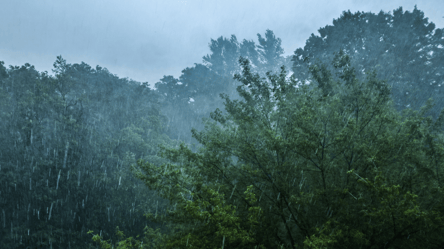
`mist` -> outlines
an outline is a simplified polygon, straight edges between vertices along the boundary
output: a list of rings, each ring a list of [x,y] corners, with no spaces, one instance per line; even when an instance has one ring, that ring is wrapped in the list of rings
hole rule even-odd
[[[423,129],[425,135],[414,133],[407,147],[427,140],[422,148],[435,149],[429,141],[438,141],[442,130],[444,99],[444,34],[443,1],[416,2],[412,1],[193,1],[28,1],[2,2],[0,17],[0,248],[99,248],[100,240],[111,240],[111,244],[124,240],[115,230],[124,231],[124,238],[140,236],[149,227],[150,235],[132,244],[140,248],[156,248],[159,238],[167,238],[185,246],[185,235],[173,233],[180,228],[187,234],[195,228],[199,235],[233,249],[242,243],[214,232],[207,238],[202,234],[213,230],[197,224],[210,224],[209,220],[189,219],[195,210],[222,210],[197,202],[213,193],[211,201],[224,196],[224,216],[236,207],[242,229],[250,231],[249,204],[244,197],[253,186],[259,197],[256,203],[266,215],[283,211],[277,219],[270,218],[268,226],[279,224],[267,242],[259,231],[254,238],[269,247],[278,243],[287,248],[302,244],[324,218],[309,220],[310,227],[306,235],[290,213],[297,205],[279,204],[286,197],[280,186],[313,194],[321,182],[297,167],[312,160],[297,158],[302,153],[283,159],[276,150],[293,151],[278,143],[287,139],[276,127],[300,122],[276,114],[298,107],[300,98],[319,97],[319,103],[299,108],[308,112],[331,98],[346,99],[350,84],[369,82],[382,94],[370,94],[364,105],[386,94],[383,103],[389,117],[416,117],[415,110],[425,121],[420,124],[436,124],[432,130]],[[439,165],[434,168],[421,167],[415,177],[426,172],[431,180],[423,181],[440,186]],[[337,118],[342,129],[348,106],[346,100],[340,111],[327,113],[325,120]],[[324,212],[329,219],[340,208],[330,205],[319,207],[307,206],[306,211]],[[266,149],[260,155],[239,154],[248,149]],[[331,164],[341,155],[339,150],[327,152]],[[259,176],[254,172],[269,166],[271,170]],[[390,159],[394,170],[400,159]],[[275,162],[262,165],[258,158]],[[213,192],[202,192],[206,187],[214,187]],[[242,131],[243,122],[253,123]],[[177,213],[189,204],[187,213]],[[429,161],[440,162],[438,155]],[[312,158],[319,155],[316,148]],[[375,118],[383,116],[375,111]],[[299,181],[299,188],[292,186]],[[291,164],[287,172],[282,170]]]

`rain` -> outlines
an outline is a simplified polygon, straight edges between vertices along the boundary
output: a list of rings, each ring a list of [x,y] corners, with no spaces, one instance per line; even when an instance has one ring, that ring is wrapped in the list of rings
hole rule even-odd
[[[299,0],[256,1],[182,0],[118,1],[114,0],[38,1],[3,1],[0,11],[0,248],[128,248],[122,243],[131,243],[132,248],[165,248],[163,241],[184,248],[314,248],[325,242],[332,248],[363,248],[367,246],[398,248],[444,244],[438,215],[444,215],[443,197],[444,95],[444,0],[423,1]]]

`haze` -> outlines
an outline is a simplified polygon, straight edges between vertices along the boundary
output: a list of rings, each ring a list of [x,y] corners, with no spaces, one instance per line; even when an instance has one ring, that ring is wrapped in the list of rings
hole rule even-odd
[[[0,10],[0,59],[7,65],[22,65],[27,62],[35,66],[38,71],[46,71],[50,73],[57,55],[61,55],[70,63],[79,63],[83,61],[91,66],[100,65],[120,77],[126,77],[141,82],[149,82],[152,88],[164,75],[172,75],[177,78],[183,69],[197,63],[202,63],[202,57],[210,53],[208,46],[211,40],[222,36],[229,39],[232,34],[237,36],[238,41],[245,39],[257,42],[257,33],[264,35],[267,29],[272,30],[277,37],[282,39],[285,56],[291,55],[298,48],[304,46],[306,40],[321,27],[329,24],[345,10],[377,13],[381,10],[388,12],[402,6],[404,10],[412,11],[415,4],[438,28],[444,26],[444,1],[439,0],[421,1],[346,1],[269,1],[247,0],[243,1],[164,0],[134,1],[98,0],[56,1],[52,0],[40,1],[27,0],[15,1],[3,0]]]

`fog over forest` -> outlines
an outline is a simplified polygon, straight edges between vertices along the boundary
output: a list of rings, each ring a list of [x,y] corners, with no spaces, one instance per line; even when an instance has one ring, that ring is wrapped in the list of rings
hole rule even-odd
[[[376,12],[344,9],[333,20],[309,31],[302,44],[285,51],[282,44],[296,44],[296,41],[283,41],[272,28],[255,31],[255,39],[246,38],[234,28],[229,35],[217,34],[202,46],[201,62],[168,73],[154,82],[134,80],[103,65],[92,66],[85,60],[71,61],[62,54],[55,57],[50,71],[40,70],[33,64],[13,65],[1,56],[6,49],[0,50],[0,248],[335,248],[444,248],[444,132],[444,30],[414,4]],[[5,58],[17,53],[12,50],[4,53]],[[182,36],[191,41],[197,33]],[[147,71],[158,73],[153,66]]]

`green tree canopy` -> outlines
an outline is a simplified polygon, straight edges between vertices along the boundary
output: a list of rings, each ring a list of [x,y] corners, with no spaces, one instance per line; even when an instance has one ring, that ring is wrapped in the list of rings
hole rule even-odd
[[[137,182],[128,165],[136,163],[136,159],[143,158],[159,165],[166,160],[156,156],[158,151],[158,144],[172,144],[171,140],[164,134],[165,118],[160,113],[156,93],[148,85],[117,77],[101,67],[91,68],[87,63],[69,64],[59,55],[54,64],[54,76],[50,76],[45,72],[39,72],[30,64],[5,68],[0,61],[0,236],[0,248],[88,248],[89,241],[86,229],[95,229],[108,238],[116,240],[112,233],[117,225],[126,230],[129,235],[137,234],[148,222],[142,217],[145,210],[164,206],[165,201],[153,193],[145,190],[142,182]]]
[[[437,118],[444,103],[442,87],[444,80],[444,36],[443,29],[438,28],[424,16],[424,13],[415,6],[413,11],[403,11],[402,7],[387,13],[382,11],[377,14],[369,12],[356,12],[344,11],[340,17],[333,20],[333,24],[320,28],[317,35],[313,34],[308,38],[304,47],[298,49],[294,52],[292,69],[297,79],[303,82],[310,79],[309,67],[318,61],[332,60],[333,52],[340,50],[349,55],[352,66],[356,68],[357,77],[361,80],[365,78],[365,73],[376,69],[378,73],[378,78],[385,80],[392,86],[392,91],[395,107],[398,111],[408,108],[419,110],[431,96],[435,98],[437,105],[431,109],[432,118]]]
[[[234,78],[243,84],[237,88],[242,100],[232,100],[222,93],[226,112],[215,110],[203,131],[193,130],[193,135],[203,146],[197,153],[182,145],[177,148],[163,147],[162,156],[170,162],[159,166],[140,160],[134,170],[137,177],[144,181],[149,188],[159,191],[163,197],[170,200],[170,207],[162,212],[147,214],[148,219],[165,222],[172,232],[164,235],[147,227],[144,245],[162,248],[373,248],[436,248],[442,245],[444,204],[442,188],[442,159],[444,155],[443,138],[441,133],[444,117],[443,111],[436,122],[422,116],[432,107],[431,99],[419,112],[408,110],[401,115],[395,109],[390,94],[390,86],[377,78],[375,72],[367,72],[364,80],[358,79],[348,56],[341,52],[332,59],[332,72],[323,64],[313,64],[309,71],[316,81],[309,85],[299,84],[294,77],[287,79],[284,65],[278,75],[268,73],[266,80],[251,72],[248,60],[241,57],[239,61],[243,68],[242,75],[236,74]],[[103,243],[98,235],[96,241]]]

